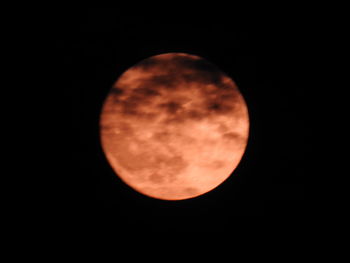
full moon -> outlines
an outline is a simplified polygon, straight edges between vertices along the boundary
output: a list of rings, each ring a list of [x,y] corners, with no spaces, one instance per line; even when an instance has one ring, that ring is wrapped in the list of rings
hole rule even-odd
[[[231,175],[238,165],[244,153],[247,144],[249,129],[249,119],[247,107],[243,97],[234,81],[213,64],[198,56],[182,53],[167,53],[146,58],[125,71],[113,85],[103,105],[100,118],[100,132],[102,147],[108,161],[115,172],[125,183],[138,192],[150,197],[166,200],[179,200],[191,198],[207,193],[222,183]]]

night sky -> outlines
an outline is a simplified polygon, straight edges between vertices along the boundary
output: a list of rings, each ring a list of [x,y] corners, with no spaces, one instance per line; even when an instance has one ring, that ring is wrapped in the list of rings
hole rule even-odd
[[[301,61],[303,50],[301,38],[294,24],[284,21],[277,23],[249,23],[245,20],[235,21],[229,18],[212,19],[206,18],[193,19],[184,17],[180,20],[166,16],[156,17],[124,16],[106,9],[87,9],[78,13],[72,12],[56,20],[55,52],[57,57],[66,103],[61,103],[62,111],[69,112],[66,122],[68,147],[66,153],[67,166],[61,180],[67,187],[62,195],[62,201],[67,221],[72,220],[72,224],[87,223],[92,228],[106,227],[120,231],[138,230],[157,231],[234,231],[236,221],[245,218],[301,221],[306,214],[304,177],[306,161],[309,149],[308,142],[309,131],[306,127],[305,106],[305,87],[302,82]],[[247,149],[233,176],[211,192],[193,199],[178,201],[166,201],[150,198],[136,192],[115,176],[102,151],[99,135],[99,118],[102,104],[113,84],[123,72],[143,59],[160,53],[181,52],[201,56],[218,67],[235,81],[248,106],[250,121],[250,131]]]

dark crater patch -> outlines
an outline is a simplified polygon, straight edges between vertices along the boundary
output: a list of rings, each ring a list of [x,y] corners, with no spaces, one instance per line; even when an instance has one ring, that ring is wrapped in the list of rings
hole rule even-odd
[[[163,183],[165,180],[164,176],[159,174],[160,173],[153,173],[149,176],[149,180],[154,183],[159,184],[159,183]]]
[[[167,112],[167,113],[171,114],[175,114],[180,110],[182,109],[182,105],[174,101],[170,101],[170,102],[159,104],[159,106],[161,109],[165,109]]]

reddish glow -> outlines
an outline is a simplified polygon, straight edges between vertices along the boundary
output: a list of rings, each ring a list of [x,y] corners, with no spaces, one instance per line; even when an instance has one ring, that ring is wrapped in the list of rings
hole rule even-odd
[[[116,173],[125,183],[142,194],[156,198],[168,200],[177,200],[195,197],[211,190],[227,179],[240,162],[247,143],[249,126],[249,119],[246,104],[236,85],[230,78],[204,59],[196,56],[180,53],[169,53],[148,58],[129,69],[117,80],[105,101],[101,115],[101,139],[103,148],[109,162]]]

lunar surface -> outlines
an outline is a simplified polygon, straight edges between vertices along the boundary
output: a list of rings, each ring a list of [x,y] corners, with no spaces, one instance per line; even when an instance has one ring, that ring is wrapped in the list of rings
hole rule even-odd
[[[123,73],[113,86],[104,103],[101,114],[100,127],[102,147],[109,163],[117,175],[128,185],[140,193],[155,198],[167,200],[178,200],[192,198],[203,194],[217,187],[231,175],[239,163],[245,150],[248,138],[249,124],[248,110],[245,102],[234,81],[221,71],[217,67],[201,57],[182,53],[167,53],[148,58],[140,62]]]

